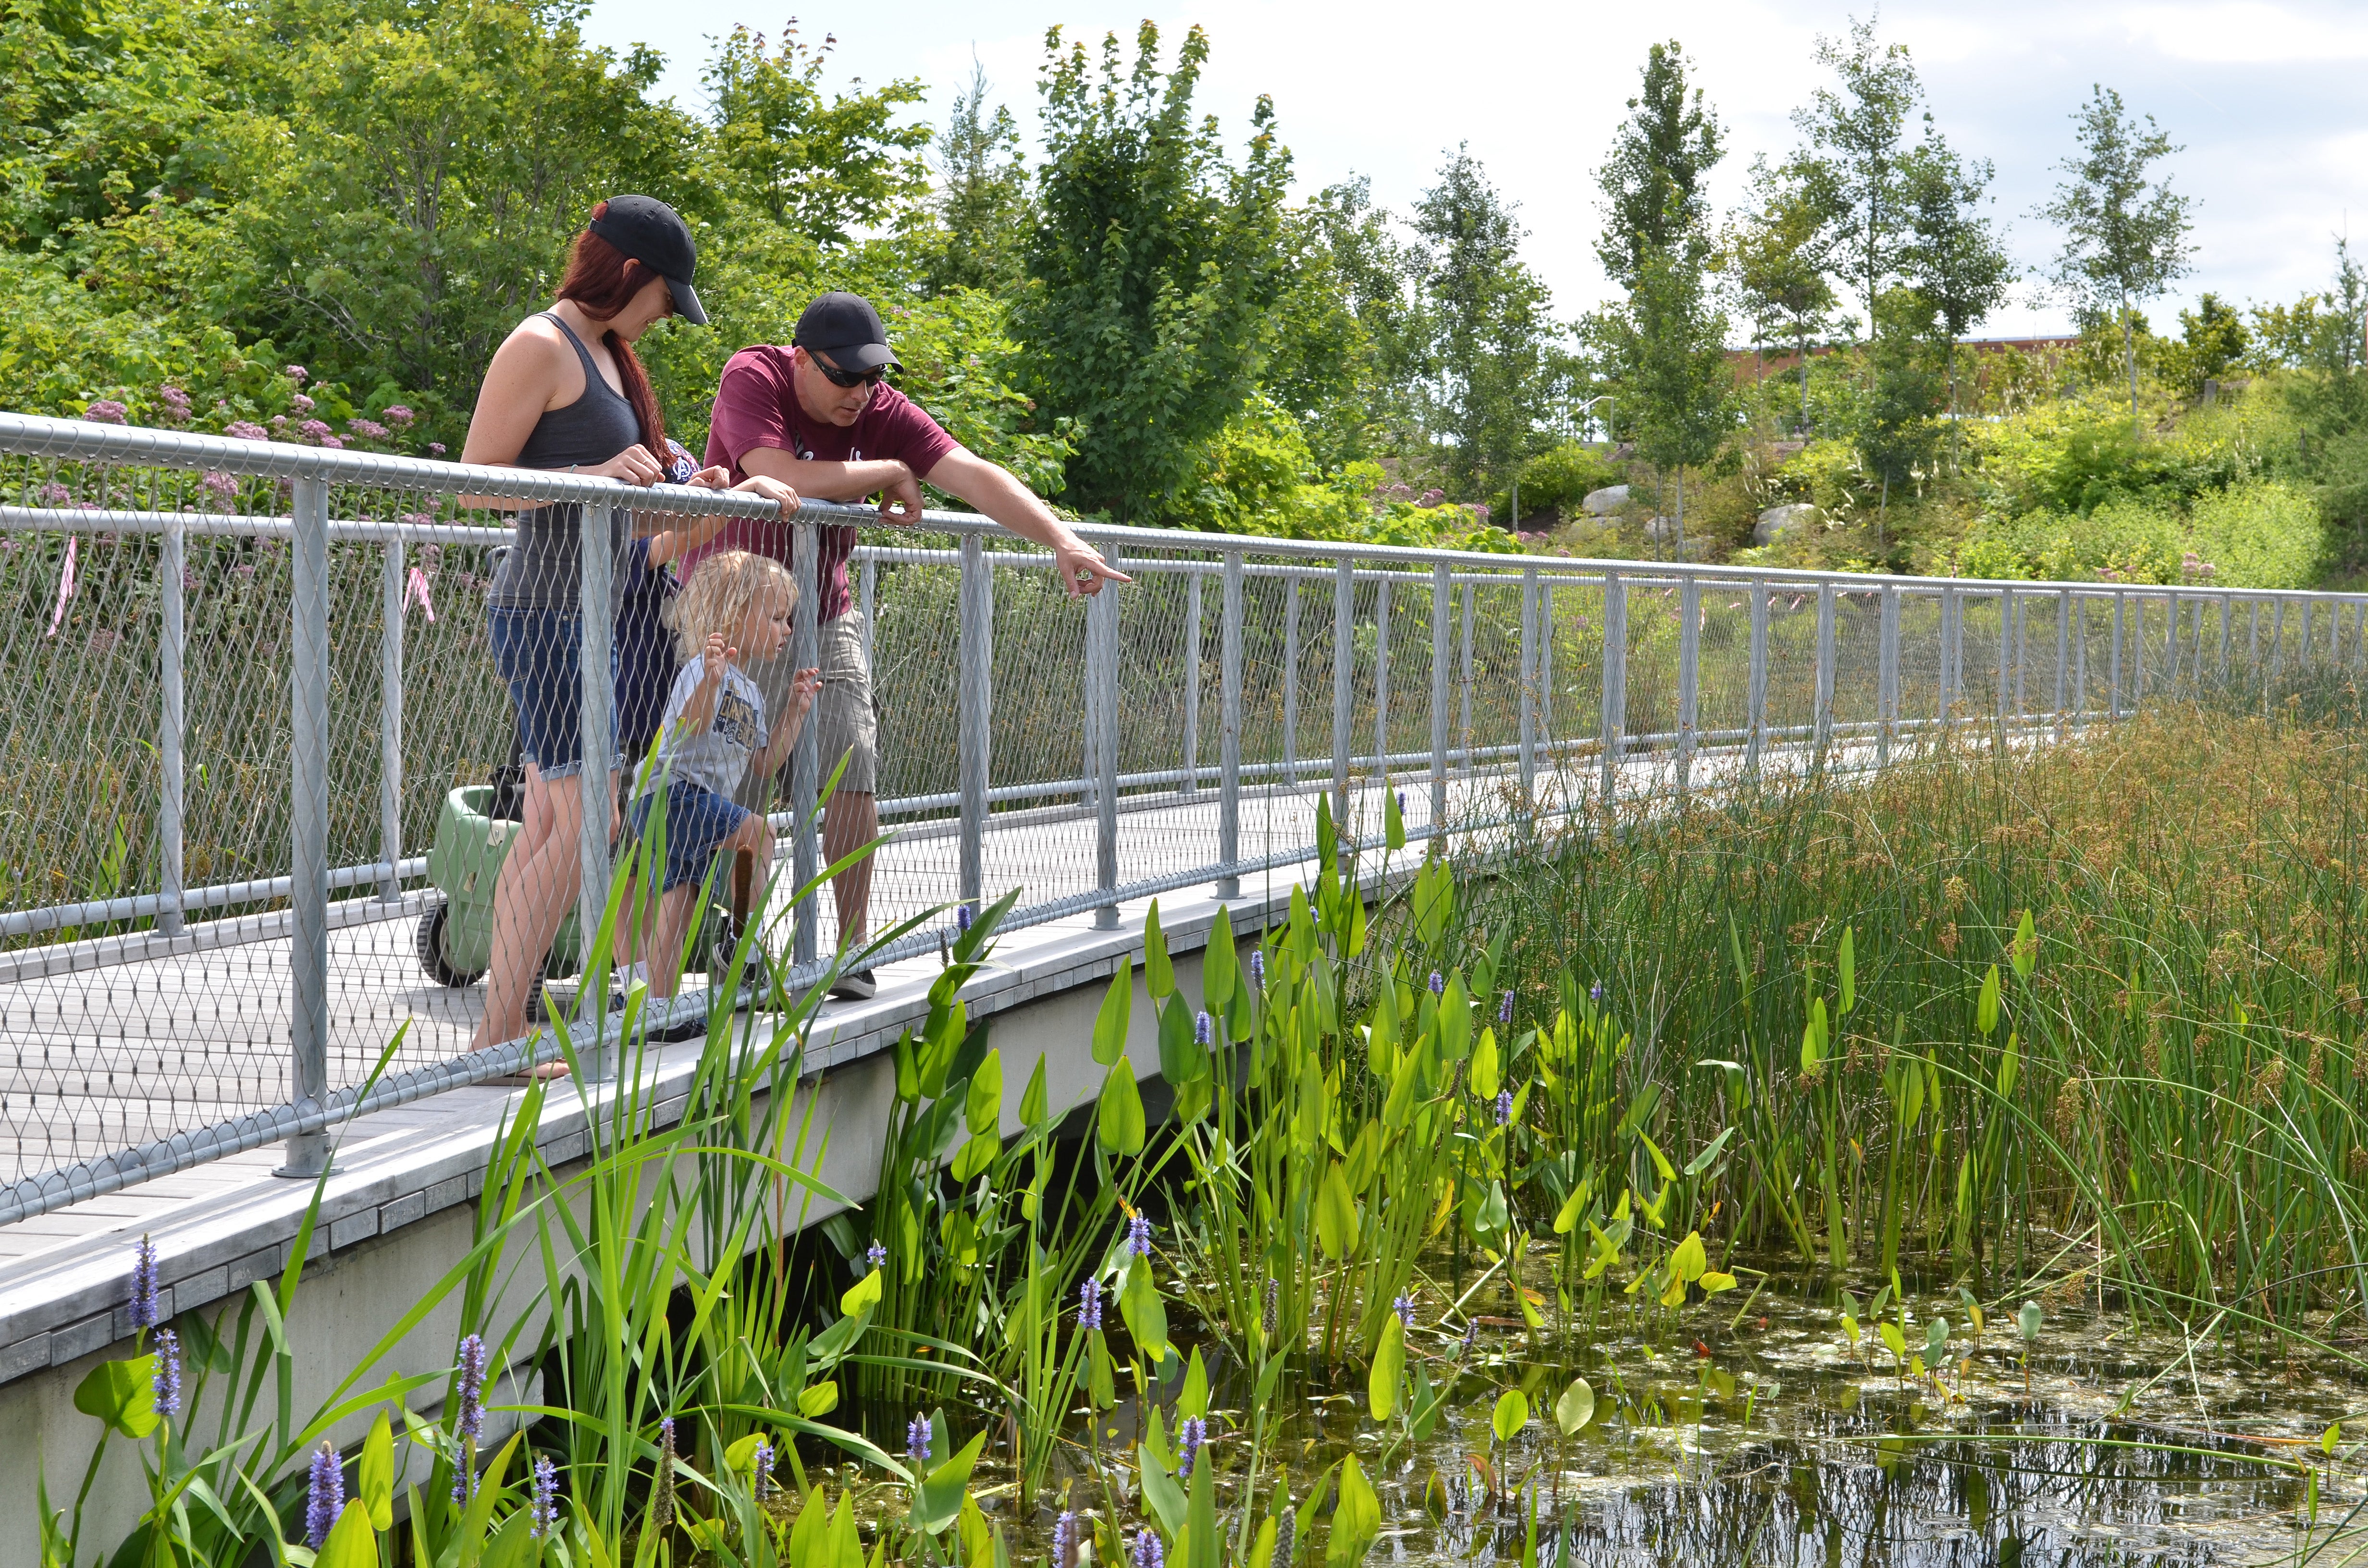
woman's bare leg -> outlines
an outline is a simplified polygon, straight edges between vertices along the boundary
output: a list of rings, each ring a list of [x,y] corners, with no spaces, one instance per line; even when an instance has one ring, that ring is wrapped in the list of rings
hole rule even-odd
[[[575,776],[550,780],[529,772],[522,836],[507,858],[495,889],[493,945],[484,1013],[474,1043],[475,1050],[501,1044],[527,1034],[526,1003],[559,925],[576,897],[581,875],[576,829],[581,818],[581,783]]]
[[[681,965],[682,950],[694,888],[687,885],[667,892],[660,901],[655,933],[649,950],[650,994],[656,998],[670,998],[676,994]]]

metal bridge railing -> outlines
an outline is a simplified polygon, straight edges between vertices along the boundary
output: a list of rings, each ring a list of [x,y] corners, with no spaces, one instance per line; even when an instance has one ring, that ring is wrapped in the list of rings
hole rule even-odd
[[[584,755],[608,755],[611,512],[636,532],[689,514],[770,515],[751,497],[0,414],[0,1223],[232,1152],[287,1141],[290,1173],[318,1171],[328,1127],[353,1115],[517,1071],[547,1040],[473,1047],[484,987],[422,970],[421,928],[487,900],[469,867],[534,824],[484,824],[457,872],[441,836],[512,747],[513,710],[486,644],[486,589],[507,525],[461,497],[507,495],[583,508],[581,704]],[[973,516],[929,513],[917,529],[882,528],[871,508],[809,504],[795,526],[864,525],[849,573],[880,697],[882,848],[874,858],[871,929],[925,917],[885,958],[933,949],[953,908],[1023,889],[1012,924],[1042,923],[1213,880],[1222,891],[1312,855],[1319,795],[1349,832],[1372,835],[1393,792],[1415,838],[1710,782],[1810,757],[1880,767],[1913,738],[1964,723],[2059,733],[2201,681],[2266,682],[2305,662],[2362,665],[2363,597],[2113,585],[1978,582],[1417,551],[1087,526],[1134,584],[1073,601],[1044,556]],[[812,982],[841,940],[829,894],[781,907],[822,862],[814,805],[831,766],[808,725],[772,820],[786,859],[766,937],[791,985]],[[611,865],[609,779],[587,768],[573,857],[580,923],[596,921]],[[819,645],[812,550],[800,550],[799,664]],[[396,1028],[405,1031],[389,1072],[361,1091]]]

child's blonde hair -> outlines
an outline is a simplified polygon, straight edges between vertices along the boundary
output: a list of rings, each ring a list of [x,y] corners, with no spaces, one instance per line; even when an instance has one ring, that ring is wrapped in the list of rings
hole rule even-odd
[[[797,602],[797,585],[790,570],[772,557],[733,550],[711,555],[700,562],[681,591],[668,603],[663,617],[673,631],[679,657],[686,663],[700,658],[710,634],[733,638],[752,605],[767,595],[779,593],[793,611]]]

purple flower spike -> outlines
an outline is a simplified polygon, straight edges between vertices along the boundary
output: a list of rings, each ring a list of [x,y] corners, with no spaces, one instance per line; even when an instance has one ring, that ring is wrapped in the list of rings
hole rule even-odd
[[[1445,981],[1441,971],[1434,971],[1429,974],[1429,988],[1434,996],[1443,996]]]
[[[1498,1023],[1508,1027],[1514,1018],[1515,993],[1508,989],[1503,993],[1498,1014]]]
[[[1053,1542],[1053,1568],[1075,1568],[1077,1561],[1077,1517],[1074,1511],[1063,1510],[1056,1521]]]
[[[1199,1045],[1205,1049],[1212,1046],[1214,1040],[1213,1021],[1210,1014],[1204,1011],[1197,1015],[1195,1028],[1195,1037]]]
[[[1152,1225],[1146,1216],[1137,1213],[1129,1219],[1127,1234],[1124,1250],[1146,1259],[1152,1253],[1151,1234]]]
[[[926,1415],[916,1414],[908,1424],[907,1443],[907,1459],[916,1462],[925,1462],[931,1458],[932,1434],[930,1423]]]
[[[755,1500],[761,1506],[770,1494],[772,1481],[771,1473],[774,1461],[774,1452],[768,1441],[759,1439],[752,1457],[752,1474]]]
[[[1496,1100],[1496,1116],[1497,1125],[1501,1127],[1508,1124],[1512,1118],[1513,1108],[1513,1096],[1510,1089],[1501,1089]]]
[[[1133,1547],[1132,1557],[1133,1568],[1164,1568],[1164,1548],[1158,1537],[1149,1528],[1139,1529]]]
[[[975,921],[975,910],[967,903],[957,906],[956,916],[958,929],[962,932],[968,932]]]
[[[1178,1445],[1179,1478],[1189,1479],[1198,1455],[1207,1437],[1206,1421],[1199,1416],[1186,1417],[1179,1426]]]
[[[1599,1003],[1602,1000],[1603,989],[1600,983],[1591,985],[1589,994],[1590,1001]]]
[[[1264,950],[1261,949],[1253,950],[1250,960],[1250,970],[1255,986],[1263,991],[1266,983],[1267,964]]]
[[[529,1539],[548,1540],[554,1533],[558,1514],[558,1484],[555,1464],[547,1455],[538,1455],[533,1464],[529,1531]]]
[[[1079,1327],[1089,1330],[1099,1330],[1102,1326],[1102,1288],[1098,1278],[1088,1278],[1080,1286]]]
[[[131,1282],[130,1317],[135,1330],[144,1331],[155,1328],[161,1320],[159,1295],[157,1254],[150,1238],[143,1235],[137,1247]]]
[[[867,1249],[865,1256],[868,1263],[874,1268],[883,1267],[888,1258],[888,1252],[883,1244],[875,1239]]]
[[[169,1417],[177,1414],[181,1406],[182,1363],[176,1335],[168,1329],[158,1332],[156,1338],[156,1367],[152,1382],[154,1407],[159,1416]]]
[[[1413,1328],[1416,1307],[1412,1294],[1400,1294],[1393,1301],[1393,1310],[1398,1317],[1403,1327],[1409,1329]]]
[[[306,1516],[306,1541],[316,1552],[323,1547],[345,1503],[341,1464],[333,1445],[324,1438],[312,1459],[309,1474]]]
[[[483,1336],[473,1334],[463,1338],[459,1347],[459,1374],[455,1437],[472,1442],[482,1438],[484,1415],[483,1392],[487,1365],[487,1351]]]

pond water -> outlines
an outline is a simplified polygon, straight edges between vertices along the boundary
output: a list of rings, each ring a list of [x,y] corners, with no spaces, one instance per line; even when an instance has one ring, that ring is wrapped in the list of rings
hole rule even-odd
[[[1408,1353],[1451,1392],[1436,1428],[1414,1445],[1367,1420],[1362,1369],[1344,1367],[1333,1387],[1304,1381],[1269,1408],[1260,1507],[1280,1463],[1297,1498],[1341,1456],[1353,1452],[1377,1491],[1385,1521],[1369,1561],[1421,1563],[1521,1562],[1535,1500],[1538,1564],[1771,1563],[2094,1568],[2297,1562],[2314,1504],[2313,1563],[2368,1562],[2368,1537],[2330,1546],[2345,1525],[2368,1526],[2361,1467],[2349,1440],[2325,1454],[2321,1436],[2358,1403],[2357,1383],[2296,1357],[2259,1358],[2095,1312],[2094,1301],[2051,1302],[2027,1347],[2005,1305],[1975,1334],[1953,1286],[1909,1291],[1904,1338],[1921,1349],[1932,1316],[1952,1327],[1943,1376],[1901,1375],[1870,1324],[1854,1349],[1823,1277],[1771,1275],[1747,1290],[1688,1308],[1657,1344],[1634,1332],[1624,1302],[1594,1332],[1526,1334],[1501,1286],[1470,1301],[1471,1338],[1432,1324],[1444,1302],[1418,1313]],[[1064,1489],[1078,1512],[1135,1526],[1130,1464],[1094,1465],[1080,1412],[1077,1460],[1019,1519],[1008,1475],[983,1465],[976,1489],[1021,1556],[1045,1553]],[[1237,1509],[1249,1438],[1248,1386],[1239,1365],[1186,1325],[1177,1337],[1201,1346],[1214,1388],[1210,1430],[1220,1511]],[[1594,1418],[1573,1438],[1561,1436],[1553,1408],[1574,1375],[1587,1377],[1598,1399]],[[1531,1418],[1510,1444],[1496,1442],[1489,1417],[1504,1390],[1527,1393]],[[1131,1397],[1102,1417],[1100,1453],[1126,1452],[1139,1415]],[[1321,1527],[1314,1550],[1303,1540],[1296,1562],[1321,1562]]]

